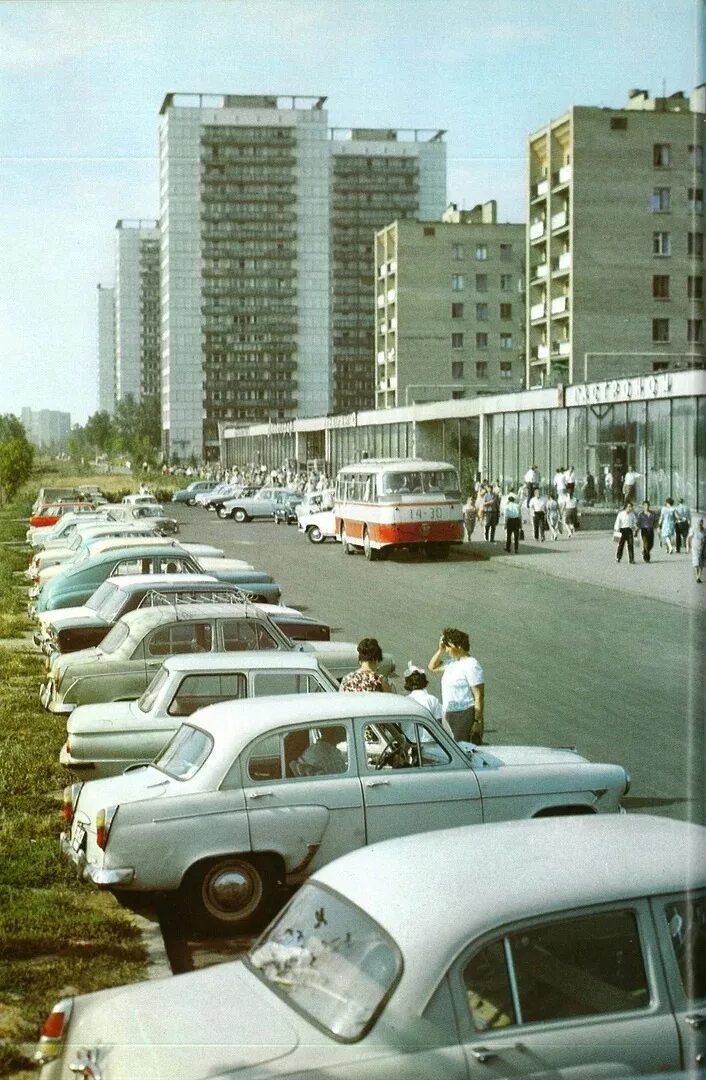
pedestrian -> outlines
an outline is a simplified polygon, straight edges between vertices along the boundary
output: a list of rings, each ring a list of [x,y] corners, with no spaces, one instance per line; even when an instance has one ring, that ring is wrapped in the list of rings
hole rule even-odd
[[[462,630],[447,627],[442,633],[437,650],[429,661],[429,669],[433,672],[443,671],[441,682],[443,713],[457,741],[471,741],[482,744],[484,729],[484,674],[481,666],[476,659],[470,656],[470,644],[468,635]]]
[[[532,516],[533,530],[535,540],[541,540],[543,543],[545,539],[546,517],[546,509],[547,501],[546,497],[540,494],[539,488],[535,488],[534,492],[529,504],[530,512]]]
[[[582,489],[582,500],[585,506],[593,506],[597,495],[595,478],[589,470],[585,477]]]
[[[561,521],[558,501],[551,493],[546,501],[545,517],[547,526],[548,526],[552,540],[556,542],[561,532]]]
[[[660,537],[662,544],[666,547],[668,555],[674,553],[676,549],[675,545],[676,527],[676,519],[674,503],[672,498],[667,498],[664,505],[661,510],[659,519]]]
[[[499,502],[492,488],[489,486],[484,490],[483,501],[483,514],[484,536],[485,540],[489,542],[495,542],[495,530],[497,526],[499,518]]]
[[[642,510],[637,516],[637,525],[640,531],[643,561],[650,563],[651,554],[654,544],[654,534],[658,519],[656,512],[651,509],[649,500],[645,500],[642,505]]]
[[[618,512],[614,525],[614,536],[618,536],[618,546],[616,554],[616,561],[620,563],[626,543],[628,548],[629,563],[634,564],[634,539],[637,523],[632,502],[626,502],[624,509]]]
[[[518,553],[518,545],[521,526],[521,510],[514,493],[509,493],[507,497],[507,502],[504,509],[504,523],[506,535],[505,551],[510,552],[512,542],[514,546],[514,552]]]
[[[344,676],[339,685],[339,690],[343,692],[388,692],[393,693],[394,689],[385,676],[378,671],[378,667],[384,657],[381,648],[376,638],[364,638],[359,641],[357,646],[358,668],[354,671]]]
[[[706,531],[704,527],[704,519],[700,518],[696,523],[691,526],[688,536],[688,546],[691,553],[691,559],[695,574],[695,579],[696,583],[702,583],[702,573],[706,556]]]
[[[686,541],[689,533],[691,516],[690,511],[682,495],[675,508],[675,528],[676,552],[680,554],[683,543],[685,552],[686,552]]]
[[[526,491],[526,505],[529,506],[529,502],[531,498],[535,488],[540,486],[541,482],[541,476],[536,464],[533,464],[527,471],[523,479]]]
[[[466,536],[466,540],[470,542],[474,530],[477,517],[476,502],[474,496],[471,494],[464,505],[463,510],[463,517]]]
[[[614,495],[613,496],[614,482],[613,474],[610,467],[606,466],[604,470],[604,488],[606,504],[609,506],[613,505]]]
[[[569,465],[564,475],[566,490],[569,495],[573,496],[576,484],[576,475],[574,465]]]
[[[622,488],[623,496],[625,502],[629,501],[634,502],[637,482],[641,474],[635,471],[633,466],[629,465],[623,480],[623,484]]]
[[[555,472],[553,480],[553,490],[558,502],[560,498],[566,490],[566,482],[564,466],[558,466]]]
[[[578,501],[574,494],[569,494],[568,487],[560,503],[560,508],[564,527],[570,540],[572,538],[578,525]]]
[[[408,666],[404,673],[404,689],[408,692],[408,696],[426,708],[434,719],[441,723],[449,734],[454,735],[447,721],[443,717],[443,711],[441,703],[437,697],[428,691],[428,678],[423,669],[409,661]]]

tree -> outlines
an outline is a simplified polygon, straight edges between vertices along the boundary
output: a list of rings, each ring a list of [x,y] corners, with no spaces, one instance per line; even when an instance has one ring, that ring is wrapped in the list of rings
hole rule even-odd
[[[12,498],[18,489],[31,475],[34,457],[34,451],[26,436],[24,428],[20,421],[10,414],[0,416],[0,487],[3,497]]]

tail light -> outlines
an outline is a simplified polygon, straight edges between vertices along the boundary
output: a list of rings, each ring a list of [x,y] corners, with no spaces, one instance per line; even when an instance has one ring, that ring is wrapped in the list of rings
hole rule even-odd
[[[41,1065],[45,1064],[57,1058],[61,1052],[73,1006],[73,999],[67,998],[61,1000],[55,1005],[41,1029],[39,1041],[34,1056],[34,1060]]]
[[[96,812],[96,844],[101,850],[105,850],[111,825],[118,807],[115,805]]]
[[[83,785],[80,781],[68,786],[64,789],[63,806],[62,814],[65,823],[69,828],[72,823],[80,791]]]

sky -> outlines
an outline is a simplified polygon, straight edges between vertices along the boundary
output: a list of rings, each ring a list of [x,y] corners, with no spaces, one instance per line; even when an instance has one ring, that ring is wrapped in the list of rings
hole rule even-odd
[[[448,201],[467,207],[496,198],[499,221],[525,220],[526,137],[575,105],[623,107],[631,87],[659,94],[690,90],[704,79],[702,24],[698,17],[705,0],[270,0],[0,0],[0,414],[27,408],[68,410],[79,424],[97,410],[97,285],[114,283],[114,229],[117,219],[158,217],[158,111],[167,92],[326,95],[330,126],[446,129]]]

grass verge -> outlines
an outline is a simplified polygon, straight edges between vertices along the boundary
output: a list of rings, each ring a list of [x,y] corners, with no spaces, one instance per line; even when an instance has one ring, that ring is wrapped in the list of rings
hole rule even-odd
[[[145,978],[146,959],[138,929],[113,899],[78,882],[58,855],[58,836],[61,826],[62,791],[69,778],[57,760],[65,735],[65,718],[44,711],[38,701],[38,687],[44,671],[43,659],[36,653],[11,649],[0,644],[0,852],[0,1077],[17,1079],[31,1075],[33,1067],[27,1052],[52,1006],[61,996],[92,991]],[[27,555],[0,543],[0,629],[9,627],[14,637],[19,627],[26,628],[29,620],[21,614],[25,597],[13,574],[18,555],[26,566]],[[0,510],[0,534],[11,532],[23,509],[17,503]],[[19,523],[20,540],[26,525]]]

